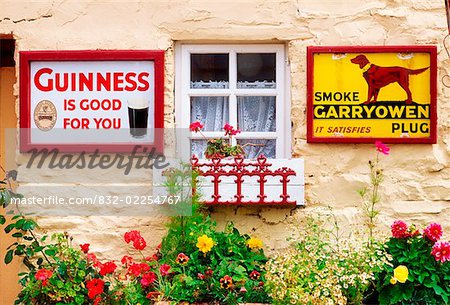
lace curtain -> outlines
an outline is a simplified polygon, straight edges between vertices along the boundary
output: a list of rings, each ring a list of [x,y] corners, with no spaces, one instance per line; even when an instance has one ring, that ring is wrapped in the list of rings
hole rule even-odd
[[[275,97],[271,96],[237,96],[238,110],[238,125],[241,130],[247,132],[274,132],[276,124],[276,112]],[[222,131],[223,126],[229,121],[229,110],[228,97],[220,97],[212,96],[210,97],[192,97],[191,102],[191,122],[198,121],[203,122],[205,131]],[[267,158],[275,158],[276,144],[276,140],[254,139],[256,140],[238,140],[239,145],[245,145],[246,158],[257,158],[260,154],[264,154]],[[191,88],[204,89],[217,88],[228,88],[228,82],[191,82]],[[238,82],[238,88],[272,88],[276,85],[271,82],[257,82],[253,83],[243,82]],[[206,140],[192,140],[192,153],[202,158],[206,147]]]

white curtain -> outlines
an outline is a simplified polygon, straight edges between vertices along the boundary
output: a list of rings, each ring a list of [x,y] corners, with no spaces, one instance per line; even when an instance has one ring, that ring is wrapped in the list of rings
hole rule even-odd
[[[276,131],[276,105],[274,96],[237,96],[238,108],[238,126],[244,132],[272,132]],[[193,97],[191,100],[191,122],[199,121],[205,126],[204,131],[222,131],[225,123],[229,122],[229,110],[228,97]],[[267,158],[275,158],[276,144],[276,140],[267,140],[263,139],[255,140],[238,140],[239,144],[243,145],[249,143],[244,148],[246,154],[246,158],[257,158],[260,154],[264,154]],[[191,82],[191,88],[220,88],[229,87],[221,82]],[[192,140],[192,153],[201,158],[206,147],[206,141],[202,140]],[[246,85],[238,84],[238,88],[266,88],[269,86],[264,82],[259,82],[256,86],[253,84]],[[259,146],[251,145],[252,143]]]

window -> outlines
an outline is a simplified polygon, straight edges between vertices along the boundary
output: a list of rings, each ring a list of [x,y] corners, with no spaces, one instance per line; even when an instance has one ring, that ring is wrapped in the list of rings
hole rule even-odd
[[[223,136],[223,126],[228,123],[242,131],[232,140],[245,147],[246,158],[255,158],[262,153],[269,158],[283,158],[290,157],[290,132],[289,107],[285,92],[287,87],[286,83],[284,45],[182,45],[178,47],[177,68],[177,93],[176,114],[177,126],[181,128],[187,128],[191,122],[200,121],[204,126],[203,133],[208,138],[215,138]],[[200,134],[192,133],[190,142],[192,153],[202,158],[206,145],[206,141]]]

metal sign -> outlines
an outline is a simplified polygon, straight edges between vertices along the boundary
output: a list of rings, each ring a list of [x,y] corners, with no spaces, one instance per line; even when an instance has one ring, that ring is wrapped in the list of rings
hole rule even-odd
[[[436,143],[436,46],[393,46],[391,47],[308,47],[308,83],[307,136],[308,142],[334,142],[367,143],[379,140],[390,143]]]
[[[27,151],[33,148],[57,148],[62,151],[127,151],[137,145],[150,148],[156,147],[162,152],[162,138],[156,130],[163,128],[163,74],[164,51],[30,51],[20,53],[20,107],[21,151]]]

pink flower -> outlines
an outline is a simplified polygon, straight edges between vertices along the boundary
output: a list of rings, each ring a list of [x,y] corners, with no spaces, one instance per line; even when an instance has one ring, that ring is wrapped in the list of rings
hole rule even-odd
[[[381,153],[387,155],[389,155],[390,148],[380,141],[375,141],[376,150]]]
[[[162,276],[166,276],[170,274],[170,272],[169,272],[171,268],[171,266],[166,264],[164,264],[160,266],[160,269],[159,269]]]
[[[201,130],[201,129],[205,126],[198,121],[191,123],[189,129],[193,132],[197,132]]]
[[[90,244],[88,243],[84,244],[80,244],[81,251],[84,253],[86,253],[90,250],[89,249]]]
[[[406,238],[410,236],[408,232],[408,225],[404,222],[400,220],[397,220],[391,225],[391,229],[392,235],[394,238]]]
[[[150,285],[154,282],[156,281],[156,274],[154,272],[150,272],[143,275],[142,278],[140,282],[143,287],[146,287]]]
[[[431,223],[425,228],[424,232],[424,236],[426,236],[429,240],[433,242],[437,242],[442,236],[443,233],[441,225],[437,223]]]
[[[431,255],[435,258],[436,261],[439,261],[443,263],[447,261],[450,261],[450,242],[444,241],[439,241],[434,244],[431,251]]]
[[[225,136],[229,135],[232,136],[237,135],[235,134],[242,132],[239,129],[235,130],[234,127],[227,123],[226,123],[223,128],[225,131]]]

